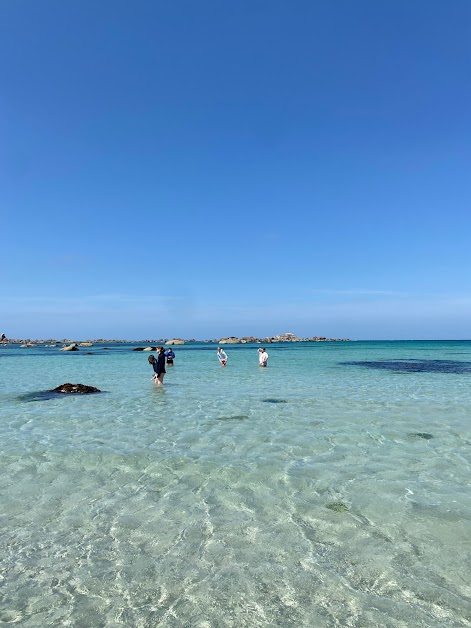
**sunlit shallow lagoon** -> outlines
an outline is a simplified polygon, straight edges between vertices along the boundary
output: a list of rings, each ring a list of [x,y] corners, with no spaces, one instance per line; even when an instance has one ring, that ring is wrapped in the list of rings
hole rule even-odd
[[[269,345],[269,368],[258,368],[257,346],[227,346],[228,367],[220,368],[214,345],[176,347],[175,367],[168,368],[163,391],[153,384],[146,354],[132,351],[132,345],[95,346],[75,353],[61,353],[58,348],[0,347],[1,526],[0,625],[105,627],[346,626],[411,627],[471,626],[471,429],[471,342],[355,342]],[[88,396],[49,395],[45,392],[65,382],[90,384],[105,392]]]

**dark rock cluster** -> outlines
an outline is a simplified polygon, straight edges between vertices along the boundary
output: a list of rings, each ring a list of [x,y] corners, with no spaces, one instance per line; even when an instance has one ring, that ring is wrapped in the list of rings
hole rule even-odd
[[[62,393],[85,394],[102,392],[98,388],[82,384],[77,384],[65,383],[48,392]]]

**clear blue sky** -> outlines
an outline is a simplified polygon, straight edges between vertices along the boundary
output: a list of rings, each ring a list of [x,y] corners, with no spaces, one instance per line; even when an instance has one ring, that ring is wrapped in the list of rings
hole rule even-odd
[[[358,338],[471,338],[471,2],[467,0],[322,0],[160,1],[148,0],[2,0],[0,27],[0,331],[11,337],[85,337],[148,338],[293,333]]]

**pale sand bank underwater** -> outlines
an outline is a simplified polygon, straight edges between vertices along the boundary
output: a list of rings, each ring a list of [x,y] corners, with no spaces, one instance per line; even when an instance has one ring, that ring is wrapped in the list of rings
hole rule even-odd
[[[229,366],[221,370],[213,345],[189,345],[176,349],[175,366],[167,372],[164,391],[155,388],[146,356],[125,345],[91,348],[95,355],[60,353],[54,348],[0,348],[1,527],[0,538],[3,561],[0,623],[16,622],[24,627],[43,626],[470,626],[470,492],[471,342],[358,343],[271,345],[268,370],[258,368],[256,346],[227,347]],[[42,392],[68,381],[94,385],[106,393],[89,396],[41,396]]]

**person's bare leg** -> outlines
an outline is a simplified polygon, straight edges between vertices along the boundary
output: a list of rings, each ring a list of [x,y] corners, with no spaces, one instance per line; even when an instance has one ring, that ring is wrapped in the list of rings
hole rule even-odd
[[[161,373],[156,379],[156,381],[157,385],[162,386],[163,386],[164,373]]]

